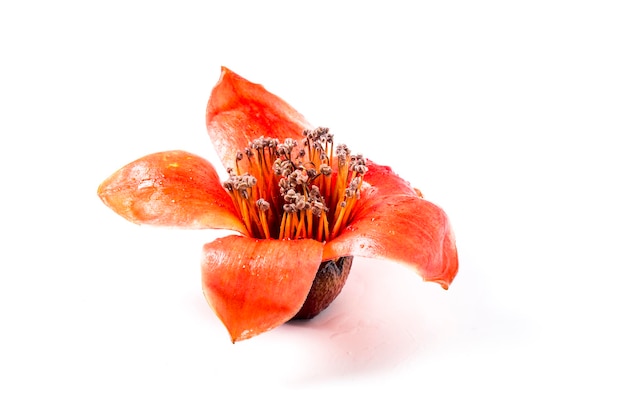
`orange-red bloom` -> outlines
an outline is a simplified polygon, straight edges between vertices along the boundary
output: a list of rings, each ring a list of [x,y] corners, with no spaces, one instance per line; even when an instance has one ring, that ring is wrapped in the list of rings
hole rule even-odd
[[[183,151],[168,151],[145,156],[123,167],[100,185],[98,193],[103,202],[123,217],[135,223],[192,228],[228,229],[239,233],[205,244],[202,262],[202,280],[205,297],[228,330],[233,342],[251,337],[278,326],[291,319],[304,304],[321,262],[349,256],[383,258],[409,265],[427,281],[437,282],[446,290],[457,273],[458,265],[454,236],[446,214],[389,169],[353,153],[344,145],[337,145],[327,128],[313,129],[300,114],[283,100],[223,67],[222,74],[209,99],[206,115],[208,133],[229,175],[222,183],[214,167],[203,158]]]

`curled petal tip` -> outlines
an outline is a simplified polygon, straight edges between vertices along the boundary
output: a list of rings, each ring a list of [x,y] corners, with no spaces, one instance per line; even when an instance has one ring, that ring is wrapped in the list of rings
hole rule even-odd
[[[425,281],[439,283],[445,290],[451,284],[457,272],[458,266],[457,252],[453,232],[445,212],[437,206],[420,197],[410,188],[406,194],[394,195],[389,193],[393,178],[387,178],[379,189],[376,183],[372,189],[362,194],[361,204],[350,225],[343,233],[325,245],[324,252],[324,260],[349,254],[375,258],[383,258],[404,264],[415,270]]]
[[[429,282],[433,282],[439,284],[443,290],[448,290],[449,288],[450,283],[448,281],[442,280],[436,280],[432,281]]]
[[[312,127],[303,116],[282,99],[266,90],[262,85],[249,81],[230,70],[226,67],[222,67],[220,78],[213,89],[206,108],[206,126],[211,140],[225,167],[231,167],[234,163],[237,152],[247,147],[249,142],[262,136],[281,139],[300,137],[304,129]]]
[[[228,330],[232,343],[244,340],[272,329],[290,320],[301,308],[311,287],[322,258],[323,243],[308,239],[290,241],[284,240],[252,239],[235,236],[227,236],[206,244],[202,263],[203,289],[206,300]]]

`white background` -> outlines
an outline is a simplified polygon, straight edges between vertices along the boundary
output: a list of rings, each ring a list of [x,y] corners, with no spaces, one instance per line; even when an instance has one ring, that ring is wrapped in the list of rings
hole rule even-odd
[[[7,1],[0,5],[0,415],[128,416],[147,415],[195,416],[216,415],[428,415],[625,415],[624,278],[626,93],[626,15],[620,1],[450,1],[416,2],[138,1],[60,2]],[[123,165],[150,152],[183,148],[217,162],[204,126],[204,107],[223,65],[282,96],[315,124],[331,127],[338,141],[395,170],[448,212],[457,236],[461,270],[448,292],[425,282],[404,267],[387,262],[357,259],[345,290],[329,310],[307,324],[287,325],[234,346],[201,295],[199,264],[201,245],[225,232],[155,229],[129,224],[104,206],[95,195],[98,183]]]

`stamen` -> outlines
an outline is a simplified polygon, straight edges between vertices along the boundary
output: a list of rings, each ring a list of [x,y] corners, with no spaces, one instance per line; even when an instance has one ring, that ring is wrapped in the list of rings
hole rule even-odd
[[[367,167],[365,158],[359,154],[353,156],[347,146],[340,144],[335,147],[334,137],[327,128],[320,127],[312,130],[305,130],[300,144],[289,137],[281,143],[278,139],[261,137],[251,141],[246,148],[236,154],[235,169],[228,169],[229,178],[222,184],[233,200],[250,235],[265,238],[291,239],[308,238],[324,241],[337,237],[351,220],[352,210],[360,196],[360,190]],[[247,158],[246,173],[241,173],[245,166],[239,162]]]
[[[260,219],[264,234],[266,239],[270,239],[271,235],[269,230],[269,226],[267,220],[266,213],[270,208],[270,204],[264,199],[260,198],[256,203],[259,210]]]
[[[236,171],[237,175],[240,175],[241,173],[240,171],[239,160],[240,162],[243,158],[243,153],[240,151],[238,151],[236,155]]]

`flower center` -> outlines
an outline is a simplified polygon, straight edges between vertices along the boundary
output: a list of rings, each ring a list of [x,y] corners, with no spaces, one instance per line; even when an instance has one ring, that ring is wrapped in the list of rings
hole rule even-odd
[[[339,144],[335,148],[333,137],[328,128],[319,127],[313,130],[305,130],[299,147],[298,141],[288,138],[281,144],[278,139],[261,137],[251,142],[247,148],[237,154],[235,169],[229,168],[229,177],[223,185],[230,195],[251,236],[266,239],[292,239],[309,238],[323,242],[337,237],[350,221],[353,209],[360,196],[364,173],[368,172],[363,155],[352,155],[346,145]]]

